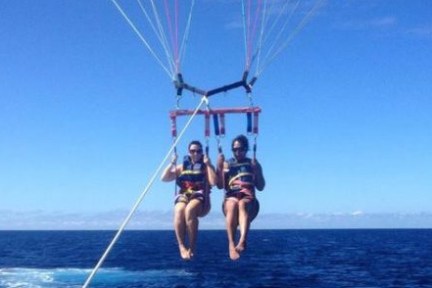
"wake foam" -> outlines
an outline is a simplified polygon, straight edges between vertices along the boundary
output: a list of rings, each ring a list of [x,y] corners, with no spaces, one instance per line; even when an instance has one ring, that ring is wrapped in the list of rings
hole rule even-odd
[[[54,268],[50,269],[32,268],[0,268],[0,288],[16,288],[20,287],[37,288],[48,288],[59,287],[76,288],[81,287],[92,270],[79,268]],[[91,287],[119,287],[134,283],[139,283],[143,284],[148,283],[168,284],[176,277],[185,277],[192,276],[192,274],[181,269],[156,270],[134,271],[125,270],[121,268],[100,268],[91,282]]]

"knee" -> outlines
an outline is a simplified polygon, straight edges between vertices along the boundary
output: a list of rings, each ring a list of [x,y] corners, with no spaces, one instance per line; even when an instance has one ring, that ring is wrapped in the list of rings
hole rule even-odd
[[[253,213],[254,209],[254,203],[250,201],[246,200],[247,201],[240,201],[239,204],[239,213],[243,215],[249,216],[249,214]]]
[[[238,205],[238,201],[231,199],[227,199],[226,201],[225,199],[224,205],[226,209],[232,209],[230,210],[236,209]]]
[[[179,217],[184,216],[186,210],[186,206],[185,203],[177,203],[174,208],[174,213],[175,217]]]
[[[237,202],[233,201],[225,201],[224,206],[224,210],[226,215],[231,215],[236,213],[238,209],[238,205]]]
[[[238,207],[239,205],[239,210],[244,211],[246,211],[248,207],[249,202],[245,201],[239,201]]]
[[[187,222],[195,221],[197,218],[198,214],[197,212],[199,207],[187,207],[187,209],[185,211],[185,218]]]
[[[183,223],[185,220],[185,214],[183,213],[175,213],[174,218],[174,222],[178,224]]]

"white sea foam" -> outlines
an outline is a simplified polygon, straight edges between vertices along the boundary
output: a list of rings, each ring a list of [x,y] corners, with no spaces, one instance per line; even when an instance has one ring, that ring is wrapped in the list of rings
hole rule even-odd
[[[44,269],[22,268],[2,268],[0,271],[0,287],[6,287],[4,288],[15,287],[26,287],[33,288],[46,287],[50,287],[48,285],[53,282],[54,270]]]
[[[16,288],[20,287],[33,288],[44,288],[61,287],[74,288],[81,287],[87,277],[90,273],[92,269],[70,268],[54,268],[50,269],[32,268],[0,268],[0,288]],[[94,278],[93,283],[106,285],[113,284],[122,284],[138,282],[144,283],[150,280],[164,281],[171,277],[189,277],[191,273],[181,269],[152,270],[140,271],[130,271],[119,268],[101,268]]]

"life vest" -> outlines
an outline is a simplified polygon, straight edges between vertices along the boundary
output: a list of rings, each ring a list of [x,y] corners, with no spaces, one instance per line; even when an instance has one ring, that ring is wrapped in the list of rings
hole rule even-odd
[[[241,162],[237,162],[236,158],[232,158],[228,160],[228,170],[225,175],[225,179],[228,181],[227,194],[238,193],[243,193],[250,196],[254,196],[255,192],[254,177],[253,169],[251,163],[251,159],[246,158]]]
[[[189,156],[185,156],[183,163],[183,167],[182,171],[178,177],[176,182],[180,189],[179,194],[188,194],[200,191],[204,192],[207,183],[206,179],[205,164],[201,161],[193,164]]]

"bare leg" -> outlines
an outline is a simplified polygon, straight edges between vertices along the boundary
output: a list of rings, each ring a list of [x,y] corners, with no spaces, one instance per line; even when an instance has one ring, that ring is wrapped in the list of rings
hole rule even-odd
[[[240,237],[237,247],[236,245],[236,250],[240,253],[244,251],[246,249],[246,245],[247,237],[250,227],[250,219],[249,215],[253,205],[252,201],[249,199],[242,199],[240,200],[239,201],[239,219],[240,233]]]
[[[236,250],[235,239],[236,232],[238,225],[238,204],[236,199],[226,199],[224,203],[224,208],[226,220],[226,226],[228,239],[229,249],[229,255],[231,259],[231,260],[235,260],[239,259],[240,255]]]
[[[202,206],[203,206],[202,202],[197,199],[192,199],[188,204],[185,211],[186,227],[188,235],[189,241],[189,257],[191,258],[194,256],[196,245],[197,234],[199,222],[198,217],[202,210]]]
[[[186,204],[182,202],[180,202],[175,205],[174,221],[174,225],[176,237],[178,243],[180,255],[184,260],[189,260],[190,258],[188,251],[188,250],[185,245],[186,226],[185,219],[185,212]]]

